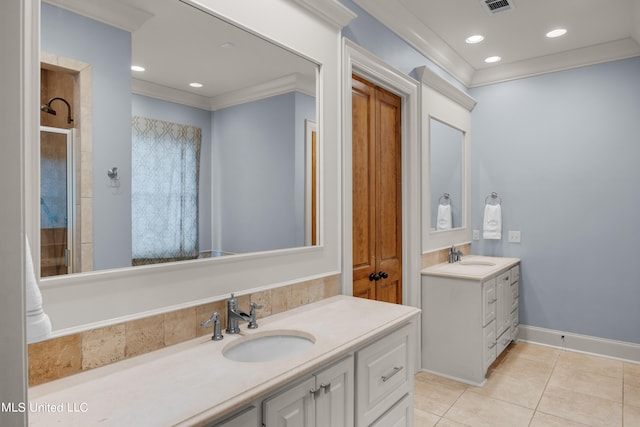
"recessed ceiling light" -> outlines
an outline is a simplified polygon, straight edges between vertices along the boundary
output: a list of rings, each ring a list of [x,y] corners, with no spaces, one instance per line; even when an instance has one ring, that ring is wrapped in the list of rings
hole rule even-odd
[[[228,41],[221,44],[220,47],[225,49],[229,49],[234,47],[234,44],[232,42]]]
[[[487,57],[485,60],[486,63],[495,63],[501,61],[502,58],[499,56],[490,56],[492,57]]]
[[[546,32],[546,37],[551,38],[559,37],[565,35],[567,32],[567,30],[563,28],[559,28],[548,32],[547,34]]]
[[[199,88],[203,87],[203,84],[197,82],[193,82],[188,85],[195,88]]]
[[[472,35],[465,39],[466,43],[471,44],[479,43],[480,42],[484,40],[484,36],[480,35]]]
[[[132,65],[131,68],[132,71],[139,72],[144,72],[145,70],[145,68],[141,66],[136,65]]]

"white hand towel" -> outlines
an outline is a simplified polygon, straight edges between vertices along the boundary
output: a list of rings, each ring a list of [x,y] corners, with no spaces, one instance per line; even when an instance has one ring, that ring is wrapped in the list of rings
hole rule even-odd
[[[25,247],[26,251],[25,257],[26,269],[25,285],[26,305],[27,342],[30,343],[41,341],[50,337],[52,328],[49,317],[44,312],[42,306],[42,298],[35,275],[33,262],[29,243],[27,238]]]
[[[489,204],[485,205],[483,227],[483,239],[501,239],[502,220],[501,213],[501,205],[492,205]]]
[[[440,230],[452,229],[452,216],[451,205],[447,205],[439,204],[438,208],[437,217],[437,221],[436,230]]]

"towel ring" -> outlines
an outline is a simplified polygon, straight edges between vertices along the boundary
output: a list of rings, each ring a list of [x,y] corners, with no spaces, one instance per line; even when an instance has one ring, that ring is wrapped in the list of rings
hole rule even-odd
[[[451,205],[450,194],[448,193],[444,193],[439,199],[439,204],[444,205]]]
[[[491,195],[486,197],[485,200],[485,204],[490,204],[499,205],[502,203],[502,199],[500,198],[496,192],[492,192]]]

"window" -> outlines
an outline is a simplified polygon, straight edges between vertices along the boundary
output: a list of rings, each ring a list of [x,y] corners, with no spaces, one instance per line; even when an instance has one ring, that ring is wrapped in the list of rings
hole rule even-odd
[[[135,116],[133,118],[132,165],[132,265],[139,265],[199,257],[198,239],[198,188],[201,128]]]

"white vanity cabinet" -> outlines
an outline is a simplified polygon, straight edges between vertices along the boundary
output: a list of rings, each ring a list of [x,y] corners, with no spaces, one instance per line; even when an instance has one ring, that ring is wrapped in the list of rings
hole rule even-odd
[[[430,372],[474,385],[483,385],[488,368],[513,339],[517,338],[519,283],[519,260],[514,258],[500,259],[493,260],[493,267],[477,265],[439,266],[423,270],[422,283],[422,368]]]
[[[324,426],[347,427],[353,425],[353,399],[354,393],[353,376],[353,356],[349,355],[348,357],[337,363],[316,373],[302,382],[292,386],[263,401],[263,425],[267,427],[320,427]]]
[[[412,345],[410,341],[411,333],[411,325],[407,325],[376,342],[356,352],[356,426],[361,427],[373,425],[406,425],[396,423],[406,415],[403,411],[396,411],[392,413],[394,407],[404,398],[411,398],[413,390]]]
[[[412,426],[413,373],[413,359],[414,349],[410,339],[415,328],[414,324],[409,324],[356,351],[336,364],[322,370],[301,382],[297,382],[263,401],[263,427],[323,427]]]
[[[298,427],[411,426],[413,376],[415,372],[418,336],[418,308],[340,295],[261,319],[259,330],[244,330],[241,336],[226,335],[223,341],[214,341],[206,336],[111,365],[29,389],[33,403],[82,401],[92,410],[85,412],[32,413],[29,419],[33,425],[63,425],[69,427],[82,427],[106,422],[111,425],[129,425],[131,419],[146,419],[149,425],[225,427]],[[303,352],[272,361],[240,362],[225,357],[225,348],[235,346],[234,342],[290,331],[293,326],[298,333],[314,337],[314,344]],[[104,388],[120,390],[118,394],[103,400]],[[158,405],[159,402],[177,402],[172,405]]]

